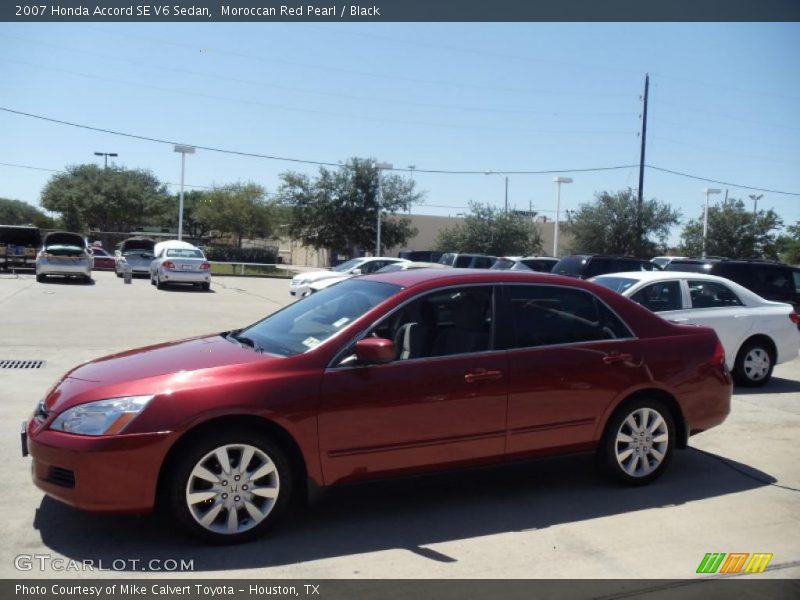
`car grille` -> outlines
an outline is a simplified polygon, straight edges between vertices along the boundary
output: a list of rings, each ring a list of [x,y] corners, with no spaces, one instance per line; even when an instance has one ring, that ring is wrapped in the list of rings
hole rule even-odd
[[[71,470],[59,467],[51,466],[48,472],[47,481],[54,484],[62,487],[71,488],[75,488],[75,479],[74,472]]]

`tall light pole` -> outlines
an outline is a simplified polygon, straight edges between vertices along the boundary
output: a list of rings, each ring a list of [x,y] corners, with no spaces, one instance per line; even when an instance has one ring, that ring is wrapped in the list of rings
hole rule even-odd
[[[108,158],[111,157],[116,157],[119,155],[116,153],[94,152],[95,157],[96,156],[103,156],[104,158],[104,168],[106,168],[107,170],[108,164]]]
[[[709,196],[712,194],[718,194],[722,191],[720,189],[712,188],[705,188],[701,191],[703,191],[706,197],[704,213],[703,229],[702,250],[702,257],[706,259],[706,242],[708,227]]]
[[[179,201],[178,239],[182,241],[183,212],[184,206],[184,192],[185,170],[185,162],[186,154],[195,154],[195,148],[187,145],[174,145],[174,152],[180,153],[182,157],[181,162],[181,179]]]
[[[560,209],[561,184],[568,184],[573,182],[573,178],[557,176],[553,180],[557,187],[557,199],[556,216],[554,226],[554,235],[553,256],[558,258],[559,252],[559,231]]]
[[[508,212],[508,176],[506,176],[505,179],[505,214],[509,213]]]
[[[377,224],[376,247],[375,256],[380,256],[381,252],[381,216],[383,199],[382,194],[382,171],[394,169],[392,163],[382,162],[377,162],[373,164],[378,171],[378,181],[377,216]]]

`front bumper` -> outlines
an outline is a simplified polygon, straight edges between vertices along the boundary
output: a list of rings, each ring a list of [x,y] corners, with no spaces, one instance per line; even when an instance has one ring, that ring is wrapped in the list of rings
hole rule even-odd
[[[290,284],[290,296],[299,296],[301,297],[307,295],[311,290],[309,284],[298,285]]]
[[[38,426],[32,419],[27,428],[27,435],[23,436],[23,443],[32,457],[32,478],[36,486],[53,498],[79,509],[93,512],[142,514],[151,512],[155,505],[159,472],[167,452],[178,435],[170,432],[95,437],[74,435],[46,429],[37,431]]]

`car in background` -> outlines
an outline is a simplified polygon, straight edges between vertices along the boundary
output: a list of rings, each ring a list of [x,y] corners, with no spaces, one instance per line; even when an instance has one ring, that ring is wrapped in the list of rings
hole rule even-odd
[[[694,272],[697,273],[712,274],[713,265],[724,259],[718,258],[676,258],[668,263],[662,270],[669,271]]]
[[[498,257],[480,254],[454,253],[444,253],[439,260],[439,263],[448,266],[456,268],[467,268],[490,269]]]
[[[499,257],[491,267],[492,270],[532,271],[541,272],[550,272],[559,261],[559,259],[553,257],[549,257],[527,256],[529,257]]]
[[[777,262],[761,260],[723,260],[712,265],[710,273],[715,275],[732,280],[762,297],[769,300],[788,303],[793,306],[796,313],[800,313],[800,268]]]
[[[121,242],[115,252],[115,270],[117,277],[123,277],[125,271],[129,269],[133,275],[150,275],[150,264],[154,257],[154,248],[156,243],[153,239],[136,236],[126,239]]]
[[[42,248],[36,257],[35,265],[36,279],[41,283],[46,281],[47,277],[52,276],[75,277],[87,282],[91,282],[92,257],[88,250],[84,237],[76,233],[64,232],[51,232],[45,236]]]
[[[329,278],[337,278],[342,279],[359,275],[373,273],[390,264],[401,262],[408,262],[404,259],[389,257],[364,257],[351,259],[329,270],[311,271],[298,274],[291,280],[289,292],[291,296],[305,296],[311,293],[310,284]]]
[[[414,269],[428,268],[439,269],[446,269],[451,268],[444,264],[416,261],[406,261],[390,264],[380,269],[375,273],[384,273]],[[313,282],[309,284],[310,293],[314,293],[327,288],[340,282],[353,277],[351,274],[338,277],[330,277]]]
[[[431,262],[435,263],[438,262],[443,254],[441,251],[425,250],[417,251],[412,250],[410,251],[402,251],[398,253],[398,257],[414,262]]]
[[[87,249],[92,257],[92,270],[114,270],[116,262],[114,257],[101,247],[97,246],[91,246]]]
[[[764,385],[770,378],[775,365],[796,359],[800,348],[800,335],[797,325],[800,320],[791,305],[767,300],[728,279],[704,274],[666,271],[649,273],[641,272],[619,273],[597,277],[590,281],[614,290],[642,305],[664,318],[675,322],[713,327],[724,347],[728,366],[738,384],[751,387]]]
[[[664,473],[676,449],[686,448],[691,436],[723,423],[729,412],[732,386],[721,345],[713,329],[673,324],[602,286],[547,274],[463,269],[413,269],[351,278],[296,302],[250,326],[130,351],[78,364],[48,391],[27,423],[22,442],[32,457],[32,479],[47,495],[82,510],[149,514],[161,497],[176,522],[195,535],[215,543],[243,542],[258,537],[281,520],[291,504],[315,487],[575,452],[595,452],[610,477],[632,486],[649,483]]]
[[[30,226],[20,226],[0,225],[0,269],[7,270],[12,267],[31,268],[35,265],[38,249],[42,242],[39,228]]]
[[[653,263],[649,261],[632,257],[588,254],[578,254],[562,257],[550,273],[585,279],[589,279],[602,274],[636,270],[647,271],[660,271],[659,267]]]
[[[659,256],[652,258],[650,262],[656,264],[659,268],[663,269],[674,260],[685,259],[689,257],[667,256]]]
[[[189,284],[200,288],[205,291],[210,290],[211,278],[211,266],[202,251],[192,244],[177,240],[171,240],[157,243],[154,247],[154,258],[150,264],[150,282],[160,290],[167,285],[180,284]]]

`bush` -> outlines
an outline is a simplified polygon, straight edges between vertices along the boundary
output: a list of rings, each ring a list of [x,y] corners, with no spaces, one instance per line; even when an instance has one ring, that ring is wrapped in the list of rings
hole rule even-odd
[[[277,247],[263,248],[235,248],[216,246],[210,246],[205,248],[206,257],[209,261],[263,263],[274,264],[279,262],[277,255],[278,251]]]

